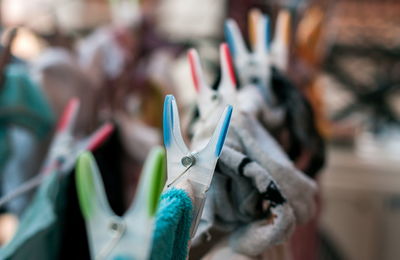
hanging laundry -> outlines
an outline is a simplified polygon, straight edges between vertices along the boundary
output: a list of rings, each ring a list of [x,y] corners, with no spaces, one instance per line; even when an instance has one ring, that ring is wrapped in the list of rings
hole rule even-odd
[[[42,183],[39,189],[30,205],[24,213],[22,217],[17,231],[13,238],[10,242],[0,249],[0,259],[20,260],[27,259],[37,259],[50,260],[59,258],[60,240],[60,235],[62,232],[62,224],[63,220],[66,216],[64,213],[64,204],[66,193],[66,180],[60,181],[59,171],[55,170],[48,175]]]
[[[270,247],[283,241],[291,234],[295,221],[302,223],[308,220],[313,212],[315,184],[303,174],[297,171],[276,142],[267,133],[260,124],[249,115],[245,114],[239,110],[233,114],[231,131],[230,131],[217,168],[216,176],[210,187],[210,196],[205,205],[205,209],[194,244],[201,243],[200,235],[203,234],[213,226],[226,231],[233,232],[231,242],[234,249],[249,255],[259,255]],[[192,142],[200,147],[204,142],[203,138],[215,122],[214,111],[220,111],[224,104],[230,103],[235,105],[235,81],[231,73],[232,67],[226,45],[221,45],[220,51],[222,74],[221,81],[217,91],[213,91],[204,81],[198,56],[194,51],[188,52],[195,86],[199,93],[198,103],[200,116],[193,138]],[[248,152],[245,142],[251,142],[257,139],[257,145],[263,144],[264,150],[256,150],[263,156],[267,155],[268,163],[262,162],[253,154]],[[295,183],[300,185],[299,189],[293,194],[293,186],[286,186],[283,191],[279,187],[286,182]],[[265,219],[277,214],[279,221],[269,221]],[[271,202],[262,209],[262,201]],[[240,131],[244,131],[248,134],[243,138]],[[272,164],[280,167],[268,167],[272,159]],[[265,226],[256,223],[259,219]],[[290,195],[290,200],[286,199],[286,194]],[[277,176],[280,182],[273,181]],[[239,240],[244,243],[234,243]],[[257,228],[259,233],[253,231]],[[259,238],[256,234],[262,234]]]
[[[235,21],[228,19],[225,26],[225,36],[232,51],[236,70],[239,76],[241,87],[238,99],[244,111],[254,115],[267,128],[271,130],[276,139],[280,142],[289,156],[301,170],[311,177],[315,177],[324,164],[325,157],[324,152],[324,142],[318,130],[312,108],[309,102],[296,86],[291,83],[283,74],[287,72],[289,45],[288,40],[290,15],[285,11],[280,12],[276,26],[275,35],[270,48],[269,35],[269,18],[256,9],[249,11],[249,33],[253,52],[249,52],[242,36]]]
[[[50,132],[53,126],[54,116],[47,102],[40,89],[31,79],[27,69],[23,64],[9,64],[4,71],[5,76],[4,83],[1,88],[0,95],[0,108],[2,111],[0,117],[0,134],[2,137],[0,140],[0,175],[1,191],[0,195],[6,194],[14,189],[33,175],[38,166],[36,161],[41,159],[34,156],[38,150],[41,142],[45,141],[46,137]],[[29,196],[25,197],[15,201],[8,205],[9,209],[14,213],[19,214],[26,206],[27,200]],[[29,167],[21,168],[22,164]],[[21,150],[22,146],[25,149]]]
[[[105,124],[90,136],[82,140],[77,140],[73,137],[72,132],[77,117],[77,113],[79,109],[79,100],[73,98],[66,107],[62,117],[60,119],[57,128],[55,136],[42,166],[38,174],[32,178],[21,184],[16,188],[11,191],[4,196],[0,198],[0,207],[40,185],[44,178],[55,169],[59,169],[62,174],[67,174],[72,168],[79,154],[86,149],[91,150],[96,149],[108,136],[112,131],[114,127],[110,124]]]

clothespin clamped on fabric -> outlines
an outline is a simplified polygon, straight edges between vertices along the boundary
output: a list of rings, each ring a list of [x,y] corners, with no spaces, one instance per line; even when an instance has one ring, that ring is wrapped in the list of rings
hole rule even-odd
[[[72,132],[75,124],[80,104],[78,99],[75,98],[70,100],[63,112],[58,124],[53,140],[51,144],[46,158],[39,173],[34,177],[21,185],[17,189],[1,198],[0,199],[0,207],[2,206],[11,200],[27,192],[40,185],[44,177],[53,172],[59,172],[65,174],[72,170],[78,157],[83,151],[88,150],[92,151],[94,150],[105,141],[112,132],[114,128],[112,124],[106,123],[88,137],[78,140],[74,137]]]
[[[165,180],[165,151],[160,147],[152,149],[145,163],[139,182],[134,201],[125,214],[121,217],[116,215],[112,210],[107,200],[100,174],[93,156],[89,153],[85,153],[81,155],[77,164],[76,181],[78,196],[81,210],[85,219],[88,235],[91,255],[92,259],[100,260],[107,259],[146,260],[150,257],[154,227],[155,216],[160,196]]]
[[[270,31],[269,20],[267,16],[262,14],[259,10],[254,9],[250,11],[249,18],[249,33],[252,52],[248,50],[244,40],[237,24],[234,20],[228,19],[225,24],[225,36],[233,56],[236,69],[240,82],[243,86],[250,85],[254,85],[258,86],[262,94],[269,104],[274,104],[275,100],[270,87],[270,68],[271,60],[269,52],[270,36]]]
[[[245,42],[237,24],[234,20],[228,19],[225,24],[225,36],[233,55],[236,69],[240,81],[243,86],[254,84],[258,87],[268,103],[274,105],[276,101],[271,89],[270,83],[271,73],[271,64],[286,72],[288,62],[289,48],[290,20],[290,14],[286,11],[281,11],[279,14],[275,32],[275,36],[270,47],[270,25],[268,16],[262,13],[257,9],[252,9],[249,14],[248,29],[251,51],[248,50]]]
[[[232,106],[227,106],[222,114],[217,126],[207,145],[202,149],[198,151],[190,151],[184,142],[180,128],[180,122],[177,105],[174,96],[170,95],[165,97],[163,116],[163,125],[164,143],[167,153],[167,176],[166,189],[173,187],[178,183],[182,181],[188,181],[192,186],[194,194],[194,208],[192,225],[191,230],[191,238],[195,234],[203,209],[206,197],[206,193],[209,188],[215,169],[217,161],[221,153],[228,130],[232,112]]]
[[[216,90],[214,90],[206,83],[198,53],[195,49],[190,49],[188,53],[188,59],[190,66],[192,78],[195,89],[198,94],[198,104],[200,112],[200,117],[209,119],[212,114],[215,114],[217,107],[221,107],[221,105],[234,104],[236,103],[236,79],[233,64],[228,45],[225,43],[221,43],[219,49],[220,53],[221,79]]]

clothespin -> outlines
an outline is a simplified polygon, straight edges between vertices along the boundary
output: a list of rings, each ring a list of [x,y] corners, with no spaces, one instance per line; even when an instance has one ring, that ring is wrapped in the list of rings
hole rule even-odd
[[[268,16],[263,14],[258,9],[252,9],[249,14],[249,36],[252,50],[250,52],[247,48],[244,40],[236,22],[232,19],[228,19],[225,24],[225,35],[234,59],[237,74],[242,85],[246,86],[252,84],[257,86],[269,104],[275,104],[275,99],[270,86],[270,70],[271,60],[269,52],[270,36],[270,29]]]
[[[276,23],[275,27],[275,31],[274,38],[271,44],[271,54],[272,62],[280,71],[286,72],[288,68],[289,58],[290,45],[291,23],[291,18],[290,14],[288,10],[283,9],[279,12]]]
[[[323,29],[325,18],[323,11],[318,7],[314,6],[307,10],[303,17],[300,21],[298,27],[296,35],[296,53],[308,63],[313,66],[318,66],[321,64],[324,50],[321,44],[323,39],[324,33]]]
[[[113,126],[109,123],[105,124],[88,137],[78,141],[73,135],[73,131],[76,121],[80,105],[80,101],[75,98],[69,101],[58,123],[53,141],[50,146],[49,152],[41,172],[46,175],[58,167],[61,172],[66,172],[72,169],[74,166],[79,154],[86,150],[93,151],[106,140],[106,138],[113,132]]]
[[[148,157],[141,175],[134,201],[125,214],[121,217],[116,215],[112,210],[107,200],[100,174],[93,156],[87,152],[81,155],[77,164],[76,181],[78,196],[81,210],[85,220],[88,234],[90,250],[92,259],[100,260],[105,259],[125,259],[146,260],[150,257],[155,217],[159,199],[165,179],[165,153],[163,149],[159,147],[153,148]]]
[[[216,110],[221,105],[234,104],[236,103],[236,81],[234,69],[228,45],[225,43],[221,43],[219,49],[221,72],[221,79],[216,90],[214,90],[206,83],[198,53],[195,49],[190,49],[188,53],[188,59],[190,66],[193,84],[198,95],[198,104],[200,112],[200,117],[209,119],[212,114],[215,114]]]
[[[93,151],[106,140],[113,130],[112,124],[108,123],[105,124],[88,137],[81,140],[75,140],[75,139],[72,133],[76,120],[80,104],[79,99],[71,99],[64,110],[56,129],[55,135],[49,149],[49,151],[40,172],[36,176],[24,183],[14,191],[0,198],[0,207],[16,197],[19,196],[40,185],[44,177],[52,172],[57,171],[65,174],[72,170],[78,157],[83,151],[88,150]]]
[[[167,176],[166,189],[173,187],[178,183],[184,181],[188,181],[193,188],[194,194],[194,205],[193,220],[191,230],[191,238],[195,234],[203,209],[206,197],[206,193],[209,188],[214,172],[217,161],[221,153],[228,130],[232,112],[232,106],[227,106],[222,114],[217,126],[207,145],[199,151],[191,151],[184,142],[180,128],[180,122],[177,105],[174,96],[169,95],[165,97],[163,116],[163,125],[164,143],[167,153]]]

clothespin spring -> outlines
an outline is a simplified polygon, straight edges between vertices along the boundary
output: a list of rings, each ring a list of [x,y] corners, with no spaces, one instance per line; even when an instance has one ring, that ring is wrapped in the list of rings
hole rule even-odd
[[[122,219],[116,219],[111,221],[109,228],[113,231],[113,235],[114,235],[111,240],[99,253],[96,257],[95,259],[98,260],[102,260],[106,259],[109,254],[112,250],[118,243],[121,239],[126,229],[126,225]]]
[[[193,153],[187,156],[184,156],[181,160],[182,165],[186,167],[187,167],[184,171],[175,178],[171,183],[167,185],[167,189],[168,188],[174,184],[177,181],[196,163],[196,159]]]

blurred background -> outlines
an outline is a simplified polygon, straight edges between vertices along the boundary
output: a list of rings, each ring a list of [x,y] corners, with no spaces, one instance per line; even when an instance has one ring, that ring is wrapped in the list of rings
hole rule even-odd
[[[286,8],[291,13],[290,58],[287,76],[306,96],[314,109],[319,131],[326,140],[327,161],[317,178],[320,188],[317,236],[309,237],[311,252],[302,252],[302,259],[318,259],[381,260],[400,259],[400,114],[400,1],[393,0],[202,0],[2,0],[1,6],[2,53],[9,47],[13,62],[27,65],[26,72],[39,87],[34,95],[24,90],[18,97],[19,104],[11,108],[1,104],[0,115],[11,109],[25,109],[41,125],[29,123],[27,128],[14,127],[11,136],[6,137],[7,130],[1,129],[1,167],[4,172],[1,182],[0,194],[4,195],[37,171],[52,134],[52,127],[70,98],[79,97],[83,103],[77,124],[77,135],[84,135],[94,130],[101,122],[113,121],[117,126],[123,152],[119,158],[121,169],[140,169],[137,162],[143,160],[151,146],[161,142],[161,114],[164,95],[172,93],[177,97],[184,122],[190,120],[195,96],[186,59],[186,50],[193,46],[199,51],[210,79],[218,77],[218,45],[224,40],[223,25],[226,18],[235,18],[243,32],[247,26],[247,12],[256,6],[269,15],[273,25],[279,10]],[[0,219],[1,243],[5,243],[16,229],[19,215],[28,202],[22,198],[9,205]],[[4,74],[6,63],[10,61],[3,55],[0,59],[0,71]],[[130,201],[135,189],[126,187],[125,201]],[[131,185],[132,175],[121,175],[127,186]],[[11,165],[5,162],[6,156],[16,156],[16,162]],[[48,114],[35,109],[43,103],[48,107]],[[12,174],[22,168],[30,170],[22,176]],[[11,42],[12,28],[19,28]],[[146,137],[136,134],[138,130],[146,133]],[[15,147],[14,154],[10,154],[9,147]],[[297,251],[306,251],[310,249],[298,247]]]

